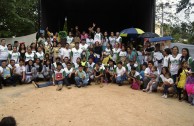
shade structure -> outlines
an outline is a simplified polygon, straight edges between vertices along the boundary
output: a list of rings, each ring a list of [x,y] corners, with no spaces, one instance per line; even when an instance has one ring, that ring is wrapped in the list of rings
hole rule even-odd
[[[140,38],[152,38],[161,37],[157,34],[152,32],[146,32],[138,36]]]
[[[144,33],[144,31],[138,28],[127,28],[129,29],[125,29],[120,32],[120,36],[122,37],[126,37],[132,35],[140,35]]]

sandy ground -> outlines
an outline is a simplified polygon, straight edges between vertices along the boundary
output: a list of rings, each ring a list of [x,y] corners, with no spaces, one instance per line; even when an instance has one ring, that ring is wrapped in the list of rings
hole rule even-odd
[[[79,89],[75,87],[69,90],[65,88],[59,92],[56,91],[56,87],[53,86],[45,88],[40,89],[36,89],[31,85],[22,85],[15,87],[7,87],[0,91],[0,119],[5,116],[13,116],[17,119],[18,126],[194,126],[194,107],[184,102],[178,102],[178,100],[174,98],[163,99],[159,93],[148,94],[140,91],[136,91],[129,88],[129,86],[124,86],[120,87],[116,85],[105,85],[102,89],[97,85],[93,85],[86,88]]]

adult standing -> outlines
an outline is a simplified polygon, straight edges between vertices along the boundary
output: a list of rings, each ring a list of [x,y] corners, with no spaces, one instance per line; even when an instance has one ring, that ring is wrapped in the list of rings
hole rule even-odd
[[[184,60],[185,61],[188,63],[189,67],[191,67],[191,64],[193,60],[191,56],[190,58],[190,54],[188,48],[183,48],[182,51],[182,55],[180,59],[181,64]]]
[[[8,48],[7,48],[5,39],[3,39],[1,40],[0,51],[0,67],[2,62],[3,61],[8,59],[8,57],[9,53]]]

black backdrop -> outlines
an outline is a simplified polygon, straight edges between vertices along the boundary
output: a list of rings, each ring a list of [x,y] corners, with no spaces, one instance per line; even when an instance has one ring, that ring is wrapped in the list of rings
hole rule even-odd
[[[98,25],[97,26],[101,27],[102,31],[108,31],[108,32],[112,31],[117,32],[115,31],[120,31],[125,28],[132,27],[137,27],[142,29],[145,31],[153,31],[154,29],[155,18],[154,14],[155,6],[155,0],[41,0],[41,29],[45,29],[48,26],[50,30],[54,32],[58,31],[62,29],[64,25],[64,20],[66,16],[68,19],[68,29],[69,29],[76,26],[74,25],[79,25],[80,30],[87,30],[90,25],[91,27],[93,22],[94,22]]]

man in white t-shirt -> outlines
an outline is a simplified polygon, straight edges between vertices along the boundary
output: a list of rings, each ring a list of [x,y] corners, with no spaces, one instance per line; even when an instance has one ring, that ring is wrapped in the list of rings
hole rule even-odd
[[[0,51],[0,65],[1,67],[1,62],[8,59],[9,51],[8,53],[8,48],[7,48],[5,39],[3,39],[1,40]]]
[[[63,48],[63,59],[65,59],[65,57],[69,57],[67,58],[70,59],[71,49],[69,49],[69,44],[67,42],[65,48]]]
[[[76,63],[76,61],[78,57],[81,58],[81,54],[83,50],[79,48],[79,42],[76,42],[75,44],[75,48],[72,48],[71,52],[72,56],[71,54],[71,59],[72,63]]]
[[[72,88],[70,87],[72,86],[70,85],[75,83],[74,79],[75,77],[75,72],[74,68],[73,68],[71,63],[69,62],[68,61],[67,66],[68,67],[64,68],[65,72],[65,83],[68,89]]]
[[[122,66],[122,62],[118,62],[117,67],[115,72],[116,74],[115,75],[116,83],[120,86],[122,86],[124,80],[126,80],[126,68]]]
[[[25,60],[21,59],[19,60],[19,64],[16,64],[13,70],[13,75],[14,73],[13,77],[15,82],[19,82],[21,85],[25,80],[25,73],[26,69],[25,71],[24,61]]]

